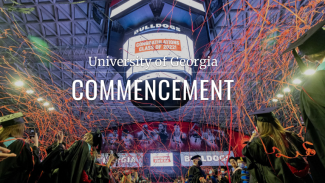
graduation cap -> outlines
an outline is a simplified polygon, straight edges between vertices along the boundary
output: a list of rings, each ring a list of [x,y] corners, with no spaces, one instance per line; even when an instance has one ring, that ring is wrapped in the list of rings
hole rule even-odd
[[[239,157],[240,160],[246,163],[246,157]]]
[[[129,131],[126,129],[125,129],[121,132],[124,134],[129,134]]]
[[[234,157],[230,157],[228,161],[229,163],[231,159],[235,159],[233,160],[237,161],[237,158]]]
[[[23,118],[22,117],[24,116],[22,112],[17,112],[19,113],[16,113],[8,115],[1,117],[0,118],[0,125],[2,125],[4,127],[12,126],[14,125],[21,124],[25,122]]]
[[[119,160],[119,157],[115,151],[114,153],[113,153],[117,160],[118,158]]]
[[[301,71],[304,72],[307,68],[300,57],[298,55],[295,49],[296,48],[298,47],[301,53],[305,55],[310,55],[314,54],[319,53],[325,50],[325,30],[324,26],[325,24],[325,20],[324,20],[319,23],[310,29],[297,40],[288,47],[282,54],[292,51],[293,54],[298,64]]]
[[[192,157],[191,160],[193,160],[197,158],[198,158],[202,157],[200,155],[196,155]]]
[[[278,108],[276,107],[272,107],[268,108],[263,108],[255,112],[248,114],[250,115],[254,115],[255,117],[255,122],[259,121],[262,122],[266,122],[270,123],[275,122],[276,117],[275,116],[272,111],[273,111]]]
[[[98,146],[97,151],[100,152],[101,150],[102,143],[103,141],[103,137],[101,132],[99,131],[101,130],[98,130],[95,132],[90,133],[93,135],[93,145],[94,147]]]
[[[242,160],[242,157],[235,157],[236,161],[239,160],[243,161]]]

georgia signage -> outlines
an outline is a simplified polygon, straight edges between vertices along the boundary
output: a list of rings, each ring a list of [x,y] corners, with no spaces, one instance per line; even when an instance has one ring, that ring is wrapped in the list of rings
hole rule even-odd
[[[194,152],[181,152],[181,165],[184,166],[192,166],[193,164],[192,160],[191,162],[191,157],[196,155],[200,155],[203,163],[202,167],[203,166],[222,166],[231,165],[227,162],[228,158],[229,157],[234,156],[233,152],[231,150],[230,154],[228,151],[198,151]]]
[[[118,158],[118,163],[117,167],[142,167],[143,165],[143,153],[118,153],[119,159]],[[102,153],[101,156],[102,154],[101,162],[102,164],[106,164],[108,160],[109,156],[109,154],[107,153]],[[113,167],[116,167],[116,164],[114,164]]]

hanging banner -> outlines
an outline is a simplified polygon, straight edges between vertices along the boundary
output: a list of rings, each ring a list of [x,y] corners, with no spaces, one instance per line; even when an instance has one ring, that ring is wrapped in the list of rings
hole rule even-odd
[[[126,125],[118,129],[116,128],[105,132],[105,139],[107,144],[102,151],[107,152],[110,150],[116,150],[119,152],[126,152],[135,151],[144,152],[148,150],[173,151],[223,151],[227,151],[228,149],[229,138],[225,131],[215,126],[203,125],[192,123],[182,122],[184,123],[170,122],[148,122],[141,125],[136,124]]]
[[[150,166],[156,167],[173,166],[173,154],[171,153],[151,153],[150,156]]]
[[[118,158],[117,166],[114,163],[113,167],[128,167],[132,168],[132,167],[136,168],[144,166],[143,165],[143,153],[118,153],[119,159]],[[102,164],[106,164],[108,160],[109,156],[109,154],[107,153],[102,153],[101,156],[102,154],[101,162]]]
[[[196,151],[192,152],[181,152],[181,165],[184,166],[192,166],[193,164],[191,157],[196,155],[200,155],[203,163],[202,166],[230,166],[230,163],[228,163],[228,157],[234,156],[234,154],[231,150],[229,154],[229,151]]]

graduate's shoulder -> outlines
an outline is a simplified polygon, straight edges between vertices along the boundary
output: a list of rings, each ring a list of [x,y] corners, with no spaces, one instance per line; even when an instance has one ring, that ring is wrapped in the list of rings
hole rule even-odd
[[[88,143],[82,140],[78,140],[74,142],[69,148],[70,152],[72,150],[76,150],[81,148],[84,149],[88,149]]]
[[[9,149],[11,147],[24,147],[29,148],[30,146],[30,144],[24,140],[22,139],[15,139],[14,142],[13,142],[9,145]]]
[[[268,143],[273,140],[272,139],[271,137],[267,135],[268,136],[262,136],[253,138],[253,139],[250,143],[250,145],[262,145],[262,141],[264,143]]]
[[[324,94],[325,96],[325,92],[324,92],[321,90],[325,88],[325,70],[322,70],[315,72],[315,74],[310,76],[307,78],[306,79],[303,84],[303,88],[304,90],[313,92],[322,91]]]
[[[26,153],[30,153],[34,150],[31,147],[31,145],[29,143],[22,139],[16,139],[15,141],[10,144],[7,148],[11,150],[11,152],[17,154]]]
[[[82,140],[78,140],[74,142],[73,145],[84,146],[88,146],[88,143]]]
[[[190,173],[193,172],[199,171],[199,169],[195,166],[194,165],[190,167],[189,171]]]

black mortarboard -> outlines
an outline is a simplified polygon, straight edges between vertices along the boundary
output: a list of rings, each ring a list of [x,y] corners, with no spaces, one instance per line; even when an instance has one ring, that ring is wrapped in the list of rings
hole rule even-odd
[[[237,158],[234,157],[230,157],[228,161],[229,163],[231,159],[235,159],[233,160],[237,161]]]
[[[126,129],[125,128],[122,132],[125,134],[129,134],[129,131]]]
[[[196,155],[192,157],[191,160],[193,160],[202,156],[198,155]]]
[[[248,114],[250,115],[254,115],[255,117],[255,121],[257,121],[257,120],[261,122],[267,122],[271,123],[275,121],[276,118],[272,111],[273,111],[278,108],[276,107],[272,107],[268,108],[263,108],[255,112]]]
[[[1,124],[4,128],[5,127],[11,126],[19,124],[24,123],[24,119],[21,117],[23,117],[23,113],[19,112],[17,113],[16,113],[8,115],[1,117],[0,118],[0,126]]]
[[[241,160],[241,157],[235,157],[236,161],[239,159]]]
[[[103,141],[103,137],[101,132],[100,131],[100,130],[95,131],[97,132],[92,132],[93,138],[93,145],[94,147],[98,146],[97,151],[100,152],[101,150],[102,143]]]
[[[114,156],[118,159],[119,159],[119,157],[116,152],[114,152]]]
[[[117,158],[115,159],[119,159],[119,157],[117,153],[112,150],[111,150],[109,155],[112,154]]]
[[[325,30],[323,27],[325,24],[325,20],[322,21],[314,26],[310,29],[297,40],[288,47],[282,54],[286,53],[298,47],[301,52],[305,55],[309,55],[313,54],[318,53],[325,50],[325,42],[324,44],[325,38]]]
[[[299,56],[298,55],[295,49],[296,48],[298,47],[301,53],[305,55],[310,55],[315,54],[321,52],[325,50],[325,30],[323,27],[325,24],[325,20],[324,20],[314,26],[310,29],[297,40],[288,47],[282,54],[292,51],[297,62],[300,68],[303,73],[306,69],[306,67]]]

